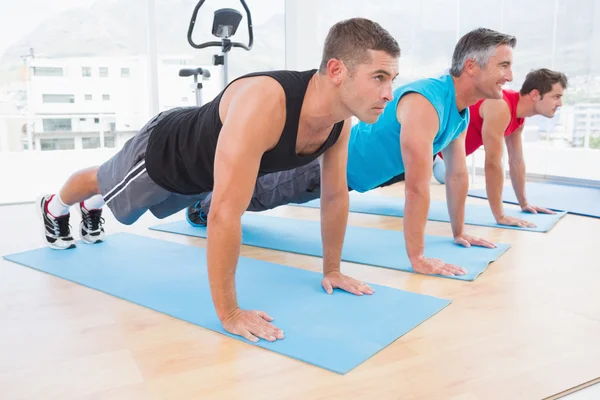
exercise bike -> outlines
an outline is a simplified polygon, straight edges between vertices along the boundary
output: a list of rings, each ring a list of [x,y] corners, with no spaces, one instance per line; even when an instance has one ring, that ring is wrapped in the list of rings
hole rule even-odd
[[[199,10],[206,0],[200,0],[193,12],[188,30],[187,38],[189,43],[193,48],[200,49],[216,46],[221,47],[221,55],[217,54],[213,55],[213,65],[217,66],[222,65],[223,89],[228,85],[228,55],[231,49],[235,47],[250,51],[253,45],[253,32],[251,14],[249,9],[244,0],[240,1],[246,13],[249,39],[248,45],[238,42],[234,42],[230,39],[236,32],[242,19],[242,14],[237,10],[229,8],[223,8],[215,11],[212,28],[212,34],[222,40],[218,41],[209,41],[201,44],[197,44],[193,41],[192,36],[193,31]],[[198,80],[198,76],[203,80],[209,79],[211,75],[209,70],[205,68],[186,68],[179,71],[179,77],[186,77],[193,76],[196,96],[196,102],[198,106],[202,106],[202,82]]]

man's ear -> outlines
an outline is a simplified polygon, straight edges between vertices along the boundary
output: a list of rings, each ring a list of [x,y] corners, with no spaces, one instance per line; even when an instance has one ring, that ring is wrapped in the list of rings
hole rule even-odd
[[[337,85],[341,85],[347,73],[347,69],[343,61],[333,58],[328,61],[327,66],[328,77]]]

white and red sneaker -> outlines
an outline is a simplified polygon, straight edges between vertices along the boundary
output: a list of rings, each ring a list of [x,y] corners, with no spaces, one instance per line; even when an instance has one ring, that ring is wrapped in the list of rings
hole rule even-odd
[[[44,235],[47,243],[50,248],[60,250],[76,248],[75,241],[71,235],[71,228],[69,224],[70,213],[56,217],[48,212],[48,202],[52,199],[52,195],[44,195],[37,200],[36,205],[38,213],[44,224]]]
[[[104,228],[104,220],[102,217],[102,209],[97,209],[87,210],[81,202],[78,207],[81,214],[80,232],[81,238],[86,244],[93,244],[101,242],[104,240],[105,233]]]

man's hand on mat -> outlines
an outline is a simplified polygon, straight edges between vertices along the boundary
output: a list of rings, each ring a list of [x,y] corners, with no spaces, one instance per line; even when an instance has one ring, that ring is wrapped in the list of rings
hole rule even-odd
[[[359,296],[363,294],[373,294],[374,292],[372,288],[368,285],[355,279],[345,275],[338,271],[327,272],[322,281],[322,285],[326,292],[329,294],[333,293],[333,288],[338,288]]]
[[[429,258],[422,256],[413,261],[412,262],[412,267],[414,271],[423,274],[434,275],[438,274],[448,276],[464,275],[468,272],[463,268],[452,264],[448,264],[439,259],[433,258]]]
[[[534,206],[528,204],[524,207],[522,207],[522,211],[536,214],[537,213],[555,214],[557,213],[553,211],[545,208]]]
[[[463,233],[459,235],[455,236],[455,243],[459,244],[465,247],[470,247],[471,245],[485,247],[490,248],[494,248],[498,247],[494,244],[484,239],[474,237]]]
[[[498,220],[497,219],[497,223],[501,225],[516,226],[524,228],[535,228],[536,226],[534,223],[527,221],[514,217],[506,216],[504,216]]]
[[[253,342],[258,342],[260,338],[272,342],[278,339],[284,339],[283,331],[277,328],[270,323],[274,319],[263,311],[247,310],[242,310],[238,308],[222,321],[223,328],[227,331],[233,334],[239,335]]]

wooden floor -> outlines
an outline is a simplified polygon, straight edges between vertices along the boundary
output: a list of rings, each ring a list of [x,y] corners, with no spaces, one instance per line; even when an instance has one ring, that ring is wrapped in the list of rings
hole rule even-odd
[[[149,399],[461,399],[544,399],[600,378],[600,240],[600,219],[568,215],[547,234],[468,226],[469,233],[513,246],[474,282],[464,282],[354,264],[343,263],[343,271],[365,281],[453,300],[451,305],[398,340],[348,374],[342,376],[230,338],[40,272],[0,259],[0,399],[43,399]],[[43,245],[34,205],[0,207],[0,255],[26,250]],[[321,270],[320,259],[243,246],[242,255],[315,271]],[[125,231],[203,247],[206,241],[147,230],[156,220],[148,214],[134,227],[122,226],[107,214],[107,232]],[[349,224],[402,230],[402,219],[351,213]],[[318,220],[318,210],[284,206],[268,213]],[[427,234],[450,235],[450,224],[429,221]],[[375,193],[403,196],[402,184]],[[444,199],[444,187],[432,183],[433,199]],[[72,227],[78,226],[79,218],[73,211]],[[485,200],[469,198],[468,202],[486,204]],[[169,220],[181,219],[181,213]]]

